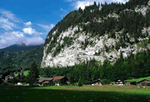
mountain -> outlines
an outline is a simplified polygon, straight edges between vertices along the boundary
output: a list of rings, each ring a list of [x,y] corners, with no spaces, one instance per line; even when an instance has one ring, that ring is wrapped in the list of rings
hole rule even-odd
[[[1,57],[0,58],[0,75],[4,73],[8,73],[16,71],[25,70],[31,69],[30,68],[30,66],[34,60],[38,65],[39,67],[39,62],[40,64],[42,59],[43,53],[43,45],[34,46],[30,46],[20,45],[22,46],[16,45],[12,45],[14,46],[11,46],[7,48],[4,48],[9,50],[2,51],[4,50],[3,48],[1,52],[0,50]],[[12,49],[12,48],[16,48],[17,49]],[[3,53],[3,57],[2,55]]]
[[[87,7],[83,10],[80,8],[77,10],[71,12],[62,19],[49,33],[46,39],[44,46],[44,50],[41,65],[42,68],[47,67],[60,67],[73,66],[92,59],[99,61],[99,64],[103,64],[105,60],[109,60],[112,64],[116,62],[116,59],[120,58],[121,55],[124,59],[132,54],[136,54],[139,52],[145,51],[150,48],[150,0],[130,0],[125,4],[119,4],[115,3],[107,4],[108,3],[96,5],[95,1],[93,5]]]
[[[42,46],[40,45],[30,45],[28,46],[23,43],[22,44],[18,45],[20,44],[15,44],[5,48],[1,49],[0,50],[0,58],[2,58],[4,54],[11,52],[17,52],[22,51],[29,50]]]
[[[42,45],[30,45],[28,46],[23,43],[22,44],[18,45],[20,44],[15,44],[5,48],[1,49],[0,48],[0,52],[3,51],[11,52],[15,52],[27,50],[33,49]]]

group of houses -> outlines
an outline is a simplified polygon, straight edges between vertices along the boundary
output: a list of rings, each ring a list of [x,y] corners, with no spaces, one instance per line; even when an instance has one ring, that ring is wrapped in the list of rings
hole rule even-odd
[[[150,88],[150,78],[148,77],[144,78],[134,79],[129,80],[125,80],[125,85],[128,86],[133,85],[137,85],[140,89],[140,87],[144,87],[145,89],[145,87]]]
[[[101,80],[99,79],[95,80],[90,84],[93,86],[98,85],[99,86],[103,85],[101,84]]]
[[[124,82],[120,80],[116,80],[115,83],[115,85],[120,86],[124,86],[122,85],[126,86],[135,85],[139,87],[139,88],[143,87],[144,88],[148,87],[146,88],[150,88],[150,80],[145,78],[141,78],[137,79],[125,80]]]
[[[57,76],[50,78],[46,77],[48,78],[44,77],[41,77],[37,79],[37,84],[35,85],[44,86],[59,86],[66,85],[70,84],[70,83],[67,78],[66,76]],[[114,84],[112,85],[120,86],[126,86],[135,85],[139,87],[140,89],[140,87],[144,87],[145,89],[145,87],[150,88],[150,77],[146,77],[144,78],[134,79],[122,81],[119,79],[118,79],[113,82]],[[95,85],[101,86],[102,84],[100,79],[96,79],[98,80],[94,80],[93,83],[92,81],[90,85],[94,86]],[[9,75],[5,77],[5,81],[7,80],[8,83],[9,81],[14,79],[14,76]],[[30,84],[28,84],[24,82],[24,83],[19,82],[16,84],[14,85],[23,85],[27,86]],[[0,83],[2,83],[2,79],[0,79]],[[79,83],[75,83],[76,87],[78,84]],[[111,85],[113,84],[109,84]]]
[[[52,78],[47,78],[43,77],[37,78],[36,83],[36,85],[43,86],[55,86],[53,85],[58,86],[63,85],[67,85],[70,83],[66,82],[69,80],[64,76],[56,76]],[[15,77],[16,76],[8,75],[6,76],[5,77],[4,82],[7,82],[7,84],[12,85],[12,83],[11,83],[13,79],[14,81]],[[29,84],[25,82],[18,82],[14,85],[19,86],[29,86]]]
[[[143,77],[145,78],[134,79],[122,81],[119,79],[118,79],[113,82],[115,86],[127,86],[134,85],[139,87],[139,88],[143,87],[144,88],[150,88],[150,77]],[[102,84],[100,79],[96,80],[91,83],[92,86],[97,85],[101,86]],[[111,83],[110,85],[112,85]]]

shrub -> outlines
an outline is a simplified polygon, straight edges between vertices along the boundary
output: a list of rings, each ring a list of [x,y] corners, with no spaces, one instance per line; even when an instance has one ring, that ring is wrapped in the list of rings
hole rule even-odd
[[[83,86],[82,80],[81,82],[79,79],[78,85],[79,87]]]
[[[112,82],[108,79],[104,79],[100,82],[104,85],[105,84],[110,84]]]

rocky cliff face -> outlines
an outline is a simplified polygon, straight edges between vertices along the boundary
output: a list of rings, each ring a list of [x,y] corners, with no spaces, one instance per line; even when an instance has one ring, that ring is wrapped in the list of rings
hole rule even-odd
[[[131,53],[135,54],[139,52],[143,51],[149,48],[150,50],[150,31],[149,18],[146,16],[149,15],[150,7],[150,0],[143,4],[137,5],[134,7],[130,6],[132,0],[125,4],[121,4],[99,5],[94,5],[87,7],[83,10],[79,9],[78,11],[74,11],[69,14],[52,29],[48,35],[45,44],[43,54],[44,54],[41,65],[42,68],[47,67],[60,67],[73,66],[88,60],[94,59],[100,62],[100,64],[103,64],[104,60],[108,59],[113,63],[115,63],[115,60],[121,56],[125,57],[130,56]],[[109,9],[110,7],[114,7],[114,9]],[[132,15],[134,17],[127,18]],[[70,22],[72,18],[74,21]],[[77,21],[76,18],[80,18]],[[83,17],[88,17],[84,19]]]

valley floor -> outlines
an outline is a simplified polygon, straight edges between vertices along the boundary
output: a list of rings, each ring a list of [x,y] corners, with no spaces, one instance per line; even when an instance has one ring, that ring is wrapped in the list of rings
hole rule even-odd
[[[106,85],[102,86],[85,86],[81,87],[75,86],[61,86],[39,87],[22,87],[20,86],[16,87],[12,87],[0,86],[0,98],[2,102],[25,102],[43,102],[47,101],[52,102],[149,102],[150,100],[150,89],[144,88],[138,88],[135,86],[109,86]]]

